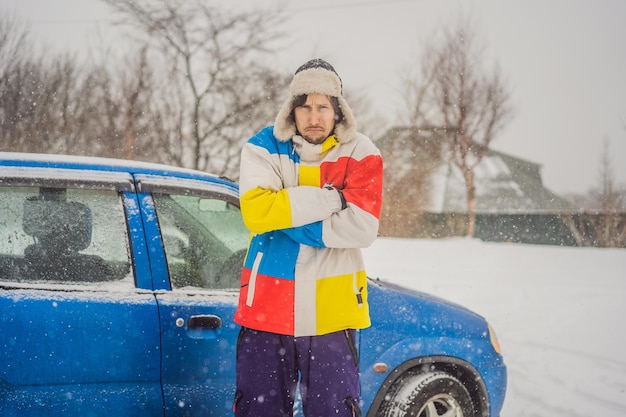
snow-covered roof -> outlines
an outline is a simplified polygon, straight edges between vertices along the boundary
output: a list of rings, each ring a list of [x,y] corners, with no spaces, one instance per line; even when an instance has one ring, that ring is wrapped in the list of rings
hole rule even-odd
[[[475,181],[476,213],[532,213],[561,211],[571,208],[567,201],[544,187],[541,178],[540,165],[497,151],[489,150],[474,170]],[[450,212],[461,213],[467,212],[467,202],[465,181],[459,168],[452,163],[440,162],[435,161],[437,165],[430,175],[429,182],[426,187],[429,197],[425,210],[436,213]],[[418,130],[410,129],[397,129],[391,131],[389,139],[412,148],[413,157],[406,161],[411,164],[424,164],[426,160],[433,162],[433,157],[427,152],[419,150],[421,146],[430,146],[432,150],[433,141]],[[407,173],[412,171],[408,167],[401,168],[398,172]],[[381,143],[381,149],[385,147],[385,143]]]
[[[535,175],[530,174],[525,175],[509,166],[510,163],[522,164],[511,157],[506,158],[496,152],[490,152],[474,170],[475,179],[476,207],[476,213],[532,213],[565,210],[569,205],[563,199],[544,187]],[[430,177],[430,205],[427,211],[436,212],[457,212],[462,213],[467,211],[466,185],[463,176],[459,168],[452,164],[442,164]]]

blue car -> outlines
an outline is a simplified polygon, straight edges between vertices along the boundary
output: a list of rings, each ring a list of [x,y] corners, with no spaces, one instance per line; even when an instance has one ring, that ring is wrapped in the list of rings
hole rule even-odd
[[[99,158],[0,153],[0,348],[0,416],[157,416],[170,417],[232,416],[235,376],[235,353],[239,328],[232,320],[238,297],[239,275],[249,237],[240,216],[237,185],[230,180],[201,172],[154,164]],[[506,370],[494,332],[481,316],[452,303],[377,280],[369,280],[372,327],[358,332],[363,416],[486,416],[499,416],[506,392]]]

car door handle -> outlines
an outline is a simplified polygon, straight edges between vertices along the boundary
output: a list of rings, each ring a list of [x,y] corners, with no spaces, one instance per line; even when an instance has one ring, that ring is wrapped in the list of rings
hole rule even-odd
[[[188,330],[215,330],[219,329],[222,325],[222,320],[220,317],[213,315],[197,315],[189,317],[187,326]]]
[[[197,339],[217,339],[221,334],[223,321],[219,316],[213,315],[196,315],[189,317],[187,323],[187,333],[190,338]]]

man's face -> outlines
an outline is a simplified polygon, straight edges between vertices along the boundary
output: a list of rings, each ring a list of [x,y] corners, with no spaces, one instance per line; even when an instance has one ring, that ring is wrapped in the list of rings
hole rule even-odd
[[[334,128],[335,124],[335,112],[328,96],[320,94],[309,94],[305,103],[301,106],[294,108],[295,121],[297,130],[304,139],[311,143],[317,144],[321,143],[330,135]]]

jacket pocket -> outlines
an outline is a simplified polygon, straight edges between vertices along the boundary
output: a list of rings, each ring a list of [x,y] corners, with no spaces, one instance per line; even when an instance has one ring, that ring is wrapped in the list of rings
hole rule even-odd
[[[237,390],[235,393],[233,404],[233,413],[235,413],[237,412],[237,408],[239,404],[243,398],[243,392],[242,394],[241,390]]]
[[[256,282],[259,267],[263,256],[263,252],[257,252],[256,256],[252,267],[251,274],[248,286],[248,290],[246,300],[246,306],[252,306],[255,292]]]
[[[349,410],[350,410],[351,414],[352,417],[361,417],[362,413],[358,403],[352,396],[349,396],[344,399],[344,403]]]

